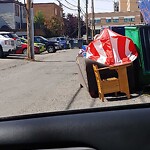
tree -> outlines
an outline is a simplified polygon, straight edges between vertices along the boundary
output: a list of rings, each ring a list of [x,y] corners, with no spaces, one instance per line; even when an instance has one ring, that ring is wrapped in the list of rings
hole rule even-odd
[[[64,24],[63,23],[63,19],[62,21],[59,19],[55,17],[52,17],[50,20],[46,21],[45,20],[45,25],[48,30],[50,30],[51,34],[51,36],[59,36],[63,34],[63,28]]]
[[[40,28],[39,29],[44,27],[45,18],[42,12],[40,11],[38,11],[36,16],[34,17],[34,21],[36,28]]]
[[[76,38],[78,35],[78,17],[74,16],[72,15],[74,14],[67,14],[67,16],[68,17],[64,18],[64,24],[65,30],[64,28],[65,34],[66,35],[72,38]],[[81,35],[84,36],[82,35],[86,33],[86,29],[84,21],[81,19],[80,18],[81,26]]]

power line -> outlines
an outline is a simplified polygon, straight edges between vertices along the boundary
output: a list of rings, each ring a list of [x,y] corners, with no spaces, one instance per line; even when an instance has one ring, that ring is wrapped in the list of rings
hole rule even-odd
[[[65,0],[66,2],[74,7],[78,7],[74,5],[66,0]]]
[[[68,9],[75,11],[79,10],[78,9],[74,9],[70,8],[62,3],[62,2],[59,1],[61,0],[57,0],[61,5]],[[80,7],[81,8],[79,8],[81,13],[82,13],[83,16],[85,16],[85,14],[86,14],[84,10]],[[70,3],[66,0],[65,0],[67,3],[75,7],[78,7]]]
[[[70,8],[67,6],[63,4],[63,3],[58,0],[57,0],[61,5],[70,10],[77,11],[79,9],[74,9]]]

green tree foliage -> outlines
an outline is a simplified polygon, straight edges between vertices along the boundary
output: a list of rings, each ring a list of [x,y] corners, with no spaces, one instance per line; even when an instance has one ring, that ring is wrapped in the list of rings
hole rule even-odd
[[[34,18],[34,21],[36,28],[43,28],[44,27],[45,19],[45,18],[43,14],[41,11],[39,11]]]
[[[59,19],[55,17],[52,17],[51,19],[45,22],[45,25],[47,29],[47,30],[51,31],[48,33],[51,33],[51,36],[61,36],[63,33],[63,28],[64,24],[63,23],[63,19],[62,21]]]
[[[44,31],[46,37],[60,36],[64,35],[72,38],[76,38],[78,35],[78,17],[77,17],[72,14],[67,14],[67,15],[66,19],[65,16],[63,19],[59,18],[53,17],[49,20],[46,20],[42,12],[39,11],[34,18],[35,28],[36,29],[40,29]],[[86,33],[86,29],[84,21],[81,19],[80,18],[81,28],[81,36]]]

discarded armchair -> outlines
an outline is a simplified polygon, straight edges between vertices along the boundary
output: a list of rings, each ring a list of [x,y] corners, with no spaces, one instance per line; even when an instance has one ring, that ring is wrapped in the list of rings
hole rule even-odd
[[[97,84],[99,97],[103,102],[104,100],[104,94],[113,93],[115,93],[117,96],[117,92],[122,92],[126,94],[128,99],[129,97],[130,99],[130,94],[128,82],[127,71],[127,67],[131,65],[131,63],[126,63],[126,64],[110,66],[108,67],[100,68],[99,69],[97,65],[93,64],[93,68]],[[118,77],[112,77],[104,79],[101,79],[101,71],[103,70],[107,70],[105,69],[116,70],[118,74]]]

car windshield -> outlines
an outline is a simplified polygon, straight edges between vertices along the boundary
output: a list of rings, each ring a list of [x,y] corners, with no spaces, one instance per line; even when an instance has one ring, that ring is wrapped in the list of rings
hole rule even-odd
[[[43,37],[40,38],[44,40],[44,41],[48,41],[49,40]]]
[[[18,46],[18,39],[10,42],[6,39],[0,39],[0,117],[50,112],[75,110],[84,109],[114,106],[119,106],[131,104],[150,103],[150,91],[149,87],[150,83],[150,27],[148,19],[149,15],[145,16],[140,6],[137,1],[107,0],[95,0],[92,7],[91,1],[86,5],[86,1],[80,1],[80,7],[74,7],[79,5],[77,0],[68,0],[69,4],[64,0],[57,1],[37,0],[33,0],[33,12],[34,16],[30,16],[29,11],[26,11],[26,5],[27,1],[21,0],[16,1],[0,1],[1,14],[0,15],[0,35],[13,38],[22,37],[28,37],[27,40],[22,38],[22,45]],[[57,41],[57,39],[66,40],[66,42]],[[32,20],[25,20],[29,18]]]
[[[1,35],[5,37],[7,38],[10,38],[8,35],[4,34]]]
[[[0,34],[0,38],[5,38],[5,36],[1,35]]]
[[[62,40],[67,40],[64,38],[59,38]]]
[[[8,34],[10,38],[18,38],[18,35],[14,33],[9,33],[11,34]]]

